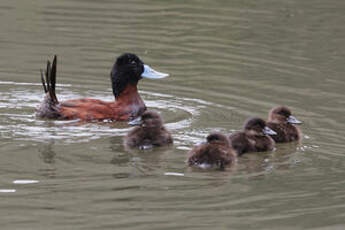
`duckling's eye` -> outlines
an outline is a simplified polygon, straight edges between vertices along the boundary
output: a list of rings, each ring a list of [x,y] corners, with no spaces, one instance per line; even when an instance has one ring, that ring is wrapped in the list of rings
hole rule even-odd
[[[133,60],[129,63],[132,64],[136,64],[136,62],[137,61]]]

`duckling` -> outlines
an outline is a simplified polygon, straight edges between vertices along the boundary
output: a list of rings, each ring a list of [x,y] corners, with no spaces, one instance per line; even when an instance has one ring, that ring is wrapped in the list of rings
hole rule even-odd
[[[269,127],[277,133],[278,134],[271,137],[278,143],[285,142],[299,141],[300,140],[302,135],[300,129],[293,124],[301,124],[302,122],[298,120],[293,116],[290,114],[292,114],[290,109],[285,106],[276,106],[270,110],[267,125]]]
[[[155,79],[167,77],[168,74],[158,72],[145,65],[141,59],[134,54],[126,53],[117,58],[113,66],[110,74],[113,92],[115,99],[115,101],[106,102],[101,100],[88,98],[80,99],[76,99],[59,102],[59,101],[55,93],[57,61],[56,54],[54,57],[53,63],[47,62],[47,67],[45,74],[41,70],[41,81],[46,95],[43,101],[36,111],[37,116],[41,118],[69,120],[72,119],[79,119],[84,121],[88,121],[109,119],[115,121],[127,121],[132,120],[141,115],[146,109],[146,107],[137,90],[137,83],[143,78],[150,78]]]
[[[224,169],[226,165],[227,166],[235,163],[236,159],[236,155],[235,150],[231,148],[229,140],[225,135],[219,132],[213,132],[207,136],[207,142],[194,147],[189,153],[189,156],[187,162],[188,166],[192,166],[196,165],[200,167],[206,167],[215,166],[220,169]]]
[[[134,125],[140,125],[133,129],[125,136],[124,141],[124,145],[129,148],[133,148],[146,149],[151,148],[154,146],[163,146],[168,145],[173,143],[173,139],[169,131],[164,127],[163,122],[161,117],[158,112],[152,111],[147,111],[142,114],[142,116],[128,123]]]
[[[272,130],[266,126],[266,122],[263,119],[254,117],[247,120],[245,123],[243,131],[237,132],[230,135],[229,138],[232,146],[236,151],[239,156],[245,153],[250,152],[270,151],[274,149],[275,143],[273,139],[268,135],[275,135],[276,133]]]

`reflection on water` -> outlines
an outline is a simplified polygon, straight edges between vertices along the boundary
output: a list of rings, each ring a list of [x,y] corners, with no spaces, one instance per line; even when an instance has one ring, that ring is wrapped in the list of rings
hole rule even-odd
[[[79,0],[47,1],[5,1],[0,2],[0,17],[4,23],[0,24],[0,207],[2,229],[210,229],[343,229],[345,225],[344,160],[345,125],[344,88],[344,39],[343,16],[345,8],[343,1],[330,0],[326,1],[271,0],[255,1],[212,1],[196,0],[184,2],[178,1],[83,1]],[[109,73],[115,57],[124,52],[134,52],[152,66],[169,73],[171,77],[162,81],[142,80],[138,87],[147,107],[159,111],[175,139],[174,146],[146,151],[125,151],[121,139],[130,128],[126,123],[99,123],[83,124],[78,121],[52,121],[36,119],[33,111],[43,98],[43,92],[39,77],[39,71],[53,54],[59,54],[57,94],[60,100],[88,97],[111,101],[113,97],[110,87]],[[216,130],[231,133],[241,129],[244,122],[249,116],[258,116],[266,119],[270,108],[280,104],[289,106],[304,123],[301,127],[304,137],[301,143],[279,144],[273,152],[243,155],[235,167],[222,171],[194,169],[186,167],[187,152],[194,145],[203,141],[209,132]]]
[[[55,160],[56,153],[53,151],[54,141],[50,141],[48,144],[42,145],[40,146],[38,150],[39,150],[40,156],[43,161],[44,162],[48,164],[54,164]]]

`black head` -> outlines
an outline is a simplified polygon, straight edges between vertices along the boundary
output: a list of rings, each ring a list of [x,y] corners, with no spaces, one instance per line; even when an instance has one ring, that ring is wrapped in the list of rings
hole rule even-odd
[[[158,112],[154,111],[145,111],[141,117],[142,122],[141,126],[147,128],[159,128],[163,126],[163,122],[161,117]]]
[[[218,132],[212,132],[212,133],[208,135],[206,139],[207,139],[207,143],[216,143],[216,142],[224,144],[228,146],[230,146],[230,142],[227,136],[222,133]]]
[[[111,73],[110,73],[113,91],[115,97],[118,97],[128,84],[132,84],[136,85],[141,78],[141,75],[144,71],[144,63],[134,54],[129,53],[125,53],[118,57],[116,61],[113,66]]]

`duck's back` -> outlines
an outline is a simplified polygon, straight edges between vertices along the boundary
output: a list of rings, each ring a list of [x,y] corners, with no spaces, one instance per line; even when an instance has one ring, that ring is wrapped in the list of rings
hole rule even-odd
[[[187,161],[189,166],[196,165],[208,164],[211,165],[216,165],[222,168],[226,165],[227,165],[233,162],[236,156],[236,154],[234,153],[232,148],[221,145],[215,144],[210,144],[206,143],[208,144],[202,144],[198,146],[196,146],[189,152],[189,156]]]
[[[234,148],[238,155],[241,155],[247,152],[251,152],[255,151],[255,142],[251,141],[250,140],[244,132],[236,132],[238,133],[231,134],[229,137],[231,144],[232,147]]]
[[[58,104],[60,115],[61,113],[61,119],[74,119],[91,120],[95,120],[110,119],[119,120],[119,117],[115,116],[113,103],[109,102],[105,102],[100,100],[94,99],[86,98],[84,99],[70,100],[62,102],[63,103]]]
[[[256,152],[269,151],[273,150],[275,145],[274,141],[270,136],[264,135],[266,136],[255,136],[251,138],[255,141],[255,150]]]
[[[238,155],[241,155],[248,152],[255,152],[268,151],[273,150],[275,143],[274,145],[274,140],[270,137],[269,136],[249,135],[244,132],[239,132],[237,133],[231,134],[229,137],[231,144],[231,145],[236,151]]]
[[[152,136],[152,144],[155,146],[162,146],[166,145],[171,144],[173,143],[173,139],[170,132],[164,127],[162,127],[158,133]]]

